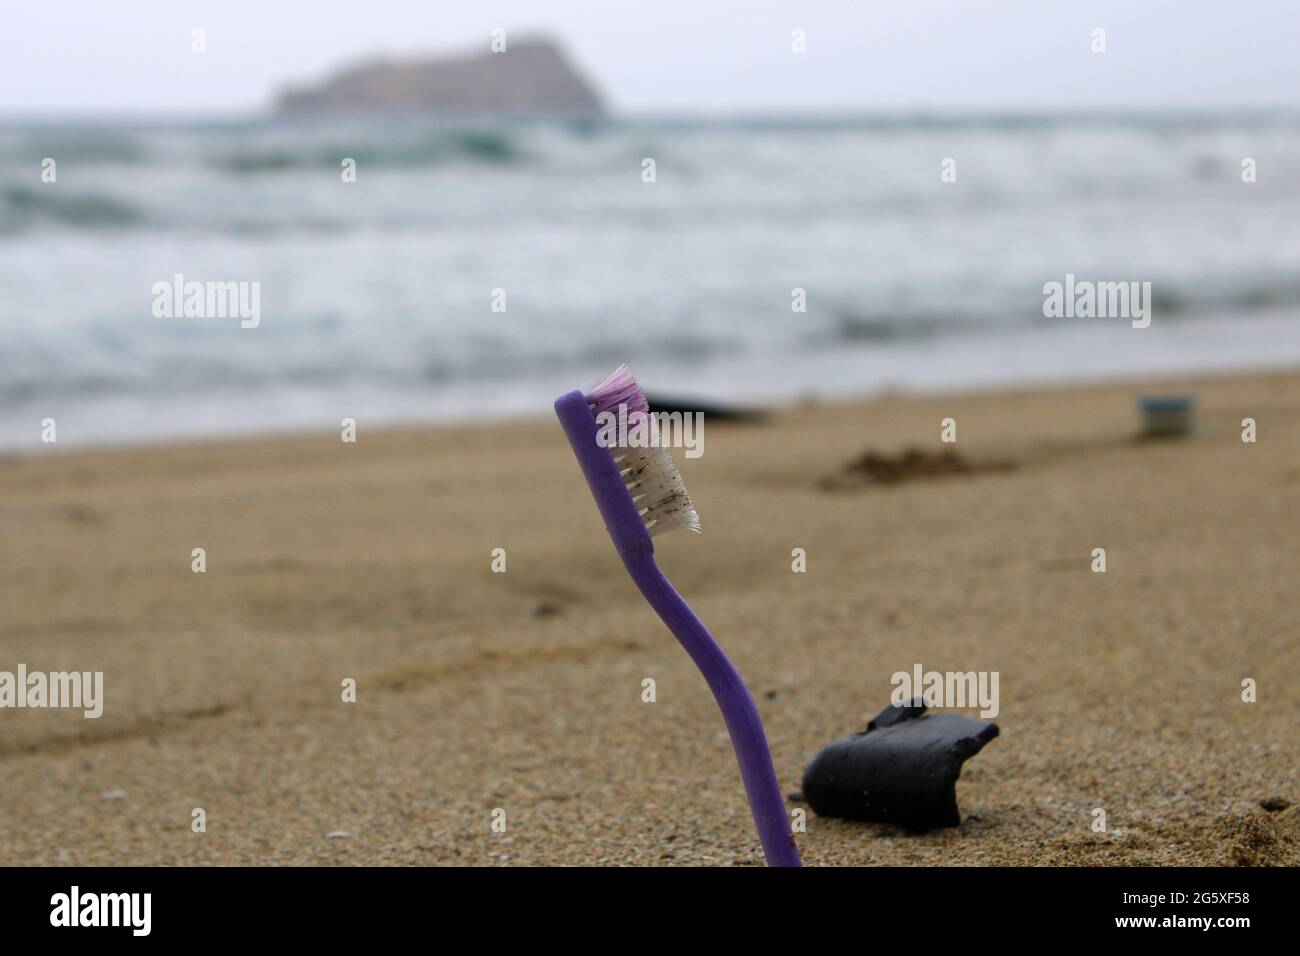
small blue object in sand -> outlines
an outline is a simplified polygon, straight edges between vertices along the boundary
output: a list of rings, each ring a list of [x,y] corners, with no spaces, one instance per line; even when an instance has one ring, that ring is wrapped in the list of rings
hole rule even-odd
[[[1185,437],[1192,432],[1194,401],[1191,395],[1158,395],[1139,397],[1139,405],[1143,421],[1143,437]]]

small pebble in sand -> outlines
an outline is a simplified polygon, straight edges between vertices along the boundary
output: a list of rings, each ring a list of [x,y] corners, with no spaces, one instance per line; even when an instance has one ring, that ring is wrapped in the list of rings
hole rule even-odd
[[[334,840],[335,839],[346,839],[351,838],[352,834],[350,832],[338,830],[339,831],[332,831],[326,835],[326,839]]]
[[[1260,807],[1267,811],[1274,812],[1285,810],[1291,806],[1290,801],[1280,796],[1272,796],[1259,800]]]
[[[101,794],[101,799],[108,801],[115,801],[124,799],[126,795],[125,791],[121,790],[110,790]]]
[[[530,617],[534,619],[555,616],[561,614],[563,609],[558,605],[545,599],[535,604],[530,611]]]

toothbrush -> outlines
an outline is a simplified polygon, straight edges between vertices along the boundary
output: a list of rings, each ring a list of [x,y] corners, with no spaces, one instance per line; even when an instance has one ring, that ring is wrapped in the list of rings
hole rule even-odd
[[[647,400],[626,365],[622,365],[590,392],[572,391],[555,400],[555,409],[617,550],[633,582],[688,653],[704,677],[721,710],[731,738],[754,819],[769,866],[800,866],[800,860],[757,709],[743,682],[723,650],[657,566],[651,537],[679,526],[700,532],[698,516],[668,449],[653,442],[648,447],[602,446],[598,440],[602,428],[597,419],[604,411],[619,417],[621,406],[628,421],[634,421],[633,413],[650,414]]]

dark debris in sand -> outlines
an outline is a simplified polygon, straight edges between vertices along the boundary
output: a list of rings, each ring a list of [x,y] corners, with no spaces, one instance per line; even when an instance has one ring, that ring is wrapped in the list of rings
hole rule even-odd
[[[847,463],[838,473],[822,478],[818,485],[824,490],[835,491],[875,484],[894,485],[916,480],[932,479],[958,475],[970,475],[1011,471],[1016,468],[1016,462],[1008,460],[970,461],[953,449],[934,452],[912,447],[893,455],[872,450]]]

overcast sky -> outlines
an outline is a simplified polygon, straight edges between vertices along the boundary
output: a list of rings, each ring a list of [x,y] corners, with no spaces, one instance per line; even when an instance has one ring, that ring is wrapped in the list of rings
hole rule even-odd
[[[0,115],[42,118],[74,115],[243,113],[268,108],[273,92],[287,82],[321,79],[338,65],[379,53],[403,54],[487,48],[491,29],[504,26],[509,37],[541,32],[558,37],[616,110],[627,113],[828,112],[893,110],[1210,108],[1228,106],[1293,107],[1300,103],[1300,0],[806,0],[788,3],[733,0],[454,0],[222,0],[213,3],[165,0],[7,2],[0,26]],[[202,56],[191,53],[191,30],[206,29],[208,49]],[[807,30],[807,54],[791,53],[791,30]],[[1107,53],[1090,52],[1091,31],[1105,27]]]

